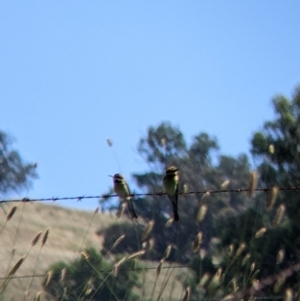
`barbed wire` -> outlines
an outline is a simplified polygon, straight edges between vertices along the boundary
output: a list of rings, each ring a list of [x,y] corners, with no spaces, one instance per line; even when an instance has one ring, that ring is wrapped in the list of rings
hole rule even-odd
[[[75,200],[80,201],[84,199],[107,199],[117,197],[119,196],[116,194],[101,194],[103,195],[89,196],[84,195],[72,197],[73,196],[67,197],[59,197],[37,198],[30,198],[26,197],[18,199],[0,199],[0,203],[29,202],[57,201],[66,200]],[[266,192],[271,191],[274,187],[267,187],[263,188],[258,188],[252,189],[248,188],[224,189],[215,190],[209,189],[200,191],[178,192],[178,195],[189,195],[206,194],[231,193],[256,192]],[[159,191],[161,192],[147,193],[131,193],[129,196],[133,198],[135,197],[148,196],[157,196],[159,197],[167,195],[165,192]],[[297,187],[276,187],[280,191],[300,191],[300,187],[296,186]]]
[[[208,300],[213,301],[213,300],[218,301],[235,301],[242,300],[244,297],[251,296],[253,297],[252,300],[269,300],[282,299],[286,296],[270,296],[266,297],[262,296],[258,297],[254,297],[256,293],[260,292],[264,288],[273,284],[279,279],[285,279],[289,277],[293,274],[299,272],[300,268],[300,261],[294,265],[290,267],[283,270],[276,275],[272,275],[262,279],[255,284],[252,284],[252,287],[244,289],[240,291],[226,296],[222,298],[202,298],[198,300],[204,301]],[[43,274],[24,275],[16,276],[10,276],[10,279],[33,278],[37,278],[46,277],[47,273]],[[139,268],[123,269],[119,269],[119,272],[124,271],[133,271],[144,270],[157,269],[157,267],[149,267],[145,268]],[[161,269],[173,269],[190,268],[190,265],[183,265],[179,266],[162,266]],[[90,274],[90,272],[72,272],[68,275],[77,275]],[[110,269],[111,270],[100,270],[97,272],[105,274],[109,274],[114,271]],[[6,279],[6,277],[0,277],[0,281]]]
[[[46,273],[42,274],[37,274],[31,275],[33,274],[28,274],[17,276],[12,276],[9,278],[14,279],[19,279],[32,277],[37,278],[45,277],[48,274]],[[145,267],[143,268],[135,268],[125,269],[119,268],[119,272],[133,271],[153,270],[157,270],[157,267]],[[193,266],[187,265],[183,265],[179,266],[162,266],[161,269],[175,269],[186,268],[190,268]],[[69,275],[77,275],[90,274],[90,272],[70,272]],[[108,274],[112,272],[112,269],[108,270],[100,270],[98,271],[99,273]],[[2,276],[1,278],[0,276],[0,281],[6,279],[6,277]]]
[[[119,272],[136,271],[153,270],[157,270],[157,267],[135,267],[133,268],[119,268]],[[19,279],[32,277],[37,278],[45,277],[48,274],[46,273],[42,274],[29,274],[21,275],[17,276],[17,275],[10,276],[11,279]],[[190,268],[194,267],[191,265],[181,265],[175,266],[169,265],[167,266],[161,266],[160,268],[161,270],[166,269],[176,269]],[[69,275],[75,275],[88,274],[91,272],[81,272],[77,271],[79,272],[69,272]],[[108,274],[112,272],[112,270],[111,269],[107,269],[105,270],[98,270],[99,273]],[[272,266],[272,264],[261,264],[261,266]],[[0,280],[0,281],[6,279],[6,277],[2,276],[1,275]],[[202,265],[202,267],[211,267],[211,265]]]

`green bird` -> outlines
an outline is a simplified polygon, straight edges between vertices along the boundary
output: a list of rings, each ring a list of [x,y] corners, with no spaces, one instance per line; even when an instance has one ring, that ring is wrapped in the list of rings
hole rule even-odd
[[[173,210],[173,215],[174,221],[178,221],[179,217],[177,209],[178,200],[179,182],[179,176],[178,171],[179,169],[173,166],[171,166],[166,169],[165,177],[164,175],[163,181],[163,185],[164,189],[167,194],[169,199],[171,202]]]
[[[114,188],[114,192],[119,196],[122,201],[127,201],[130,214],[131,218],[138,218],[134,210],[132,201],[130,195],[130,190],[128,185],[125,180],[124,176],[120,174],[115,174],[113,177]]]

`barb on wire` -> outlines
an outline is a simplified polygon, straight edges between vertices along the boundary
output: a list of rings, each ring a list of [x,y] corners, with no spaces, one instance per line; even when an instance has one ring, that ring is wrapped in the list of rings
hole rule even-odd
[[[75,200],[80,201],[84,199],[106,199],[115,197],[119,196],[115,194],[101,194],[103,195],[89,196],[85,196],[85,195],[73,197],[60,197],[38,198],[33,198],[31,199],[26,197],[21,199],[10,199],[12,200],[6,199],[0,200],[0,204],[2,203],[25,202],[51,201],[56,202],[54,201],[67,200]],[[243,189],[235,188],[237,189],[227,189],[211,190],[211,189],[200,191],[178,192],[178,195],[185,195],[183,196],[190,195],[207,194],[230,193],[238,193],[249,192],[250,190],[249,188]],[[151,196],[165,196],[167,193],[161,191],[160,192],[146,193],[134,193],[130,194],[130,197]],[[300,187],[296,186],[297,187],[278,187],[278,191],[300,191]],[[257,188],[252,191],[258,192],[267,192],[272,190],[272,187],[267,187],[265,188]]]

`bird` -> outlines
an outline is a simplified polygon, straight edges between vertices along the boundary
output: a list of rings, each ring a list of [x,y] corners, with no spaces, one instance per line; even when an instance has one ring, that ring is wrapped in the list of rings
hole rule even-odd
[[[138,218],[138,217],[134,210],[132,201],[130,195],[130,190],[128,185],[123,175],[122,175],[118,173],[116,174],[114,174],[113,178],[114,187],[114,191],[119,197],[122,201],[127,201],[130,214],[131,218]]]
[[[178,171],[179,169],[174,166],[171,166],[166,169],[165,175],[163,179],[163,185],[164,189],[167,194],[170,201],[171,201],[173,212],[173,217],[174,221],[178,221],[179,217],[177,207],[178,201],[179,181],[179,176]]]

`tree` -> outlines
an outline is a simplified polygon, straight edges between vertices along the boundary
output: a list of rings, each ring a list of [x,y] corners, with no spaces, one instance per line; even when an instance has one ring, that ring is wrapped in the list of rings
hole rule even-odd
[[[267,187],[273,186],[290,187],[299,186],[300,182],[300,86],[295,89],[295,92],[292,101],[281,95],[275,97],[272,101],[273,108],[275,113],[275,120],[265,122],[261,131],[256,132],[253,136],[252,141],[252,153],[259,163],[260,182]],[[280,193],[276,204],[284,202],[289,216],[293,222],[294,226],[300,231],[300,224],[299,220],[300,212],[300,205],[299,198],[297,193],[287,191]]]
[[[193,274],[186,282],[192,289],[192,299],[197,300],[200,296],[215,297],[221,297],[251,285],[252,278],[261,279],[278,274],[284,269],[290,268],[299,262],[300,236],[300,224],[299,220],[300,206],[299,194],[294,191],[278,191],[275,187],[294,187],[299,186],[300,160],[299,162],[300,140],[300,86],[295,91],[293,99],[289,100],[283,96],[278,96],[273,99],[272,103],[275,113],[275,120],[265,122],[261,131],[254,133],[252,140],[252,153],[258,164],[258,169],[260,177],[260,186],[270,188],[271,192],[258,194],[253,201],[253,206],[239,215],[224,219],[217,225],[216,232],[218,232],[218,243],[209,248],[204,260],[198,255],[192,256],[191,263]],[[283,295],[287,287],[298,290],[300,278],[298,274],[294,273],[289,278],[278,278],[273,286],[268,286],[261,291],[257,292],[258,296],[278,297]],[[199,286],[200,277],[207,271],[211,274],[210,282],[204,286]],[[217,275],[219,268],[222,276],[218,278],[213,287],[214,279],[213,275]],[[282,215],[286,207],[287,218],[279,219],[280,211]],[[199,276],[199,267],[203,267],[202,272]]]
[[[81,301],[87,300],[91,301],[96,300],[128,300],[139,300],[138,296],[132,292],[133,287],[138,285],[138,272],[133,269],[141,270],[138,263],[134,260],[127,260],[119,267],[118,271],[113,270],[113,265],[105,260],[95,249],[91,248],[83,252],[82,257],[68,264],[63,262],[58,262],[49,267],[47,275],[43,283],[43,288],[50,296],[56,300]],[[122,259],[118,256],[118,260]]]
[[[18,152],[11,147],[12,143],[12,139],[8,135],[1,131],[0,132],[0,193],[5,194],[11,191],[17,191],[31,186],[31,180],[37,177],[36,170],[36,165],[31,163],[24,163]]]
[[[260,186],[270,188],[271,192],[258,194],[253,201],[253,206],[240,215],[225,219],[217,226],[216,230],[219,234],[218,244],[210,248],[204,259],[197,255],[191,257],[192,275],[186,281],[186,285],[190,285],[192,289],[192,295],[191,300],[196,300],[202,296],[222,297],[235,291],[250,286],[253,278],[260,279],[279,274],[282,270],[290,268],[299,262],[300,238],[300,224],[299,220],[300,208],[299,194],[295,191],[278,191],[275,187],[297,187],[300,183],[300,162],[299,158],[300,144],[300,85],[296,90],[291,100],[281,95],[275,97],[272,101],[275,114],[274,120],[265,122],[261,131],[254,133],[251,143],[253,156],[257,163],[260,177]],[[274,284],[256,293],[260,296],[278,297],[283,295],[287,287],[298,290],[300,279],[299,274],[295,273],[286,278],[278,278]],[[209,272],[211,276],[209,283],[203,286],[199,285],[204,272]],[[212,287],[214,276],[221,267],[222,276],[216,286]],[[282,212],[286,209],[287,216],[280,224],[277,213]]]

